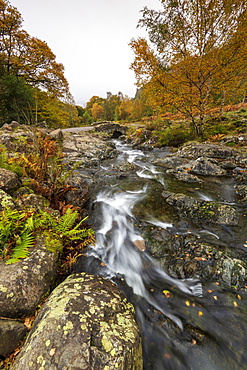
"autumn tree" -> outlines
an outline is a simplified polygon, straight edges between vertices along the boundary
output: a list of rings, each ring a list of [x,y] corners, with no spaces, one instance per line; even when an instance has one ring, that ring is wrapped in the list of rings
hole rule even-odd
[[[103,107],[104,109],[104,118],[107,120],[112,121],[118,119],[118,109],[120,104],[123,97],[123,95],[120,91],[118,94],[113,94],[110,92],[107,93],[107,98],[105,99]]]
[[[130,98],[126,96],[122,99],[122,100],[119,106],[119,114],[118,112],[119,117],[121,120],[125,120],[129,117],[131,116],[132,110],[132,102]]]
[[[92,107],[92,117],[95,122],[103,118],[104,113],[104,109],[103,108],[100,104],[96,103],[94,103]]]
[[[50,124],[55,123],[56,127],[60,123],[64,126],[74,123],[78,123],[78,114],[72,97],[69,91],[68,83],[64,75],[64,68],[62,64],[57,63],[55,55],[49,47],[47,43],[29,35],[26,31],[22,29],[22,17],[18,10],[10,4],[9,0],[0,0],[0,106],[1,122],[11,119],[15,119],[33,122],[33,111],[35,111],[35,117],[39,117],[39,112],[46,111],[46,117],[50,114]],[[46,95],[46,99],[37,99],[37,93],[40,96]],[[55,118],[55,110],[57,113],[57,121]],[[50,107],[53,103],[55,108]],[[39,91],[44,93],[40,95]]]
[[[243,36],[246,32],[246,14],[247,4],[246,0],[161,0],[162,10],[157,11],[144,8],[142,12],[142,17],[139,22],[139,27],[145,27],[149,36],[149,42],[143,38],[131,41],[130,45],[135,54],[135,59],[131,67],[135,72],[138,86],[143,88],[147,91],[151,101],[156,105],[175,109],[191,119],[194,130],[197,135],[203,136],[205,116],[208,108],[214,104],[221,104],[233,86],[243,89],[246,83],[247,53],[247,39]]]

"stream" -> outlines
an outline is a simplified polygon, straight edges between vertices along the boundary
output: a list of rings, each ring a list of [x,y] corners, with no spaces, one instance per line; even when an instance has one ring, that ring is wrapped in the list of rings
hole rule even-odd
[[[129,145],[114,141],[118,154],[117,158],[103,161],[94,173],[95,178],[104,178],[104,184],[97,188],[91,206],[89,223],[96,229],[96,244],[88,249],[86,257],[77,263],[76,271],[84,271],[105,277],[116,283],[134,305],[143,343],[144,370],[176,370],[186,369],[197,370],[235,370],[247,369],[247,327],[246,290],[239,288],[235,289],[212,276],[208,260],[206,265],[202,257],[196,257],[206,272],[199,275],[194,271],[186,270],[186,253],[178,260],[170,258],[174,250],[178,247],[177,240],[182,240],[185,248],[198,240],[202,243],[207,243],[219,256],[227,250],[232,250],[235,259],[244,257],[247,231],[245,216],[246,208],[237,204],[234,190],[234,181],[230,178],[222,179],[222,183],[216,183],[209,178],[202,183],[190,184],[176,180],[161,167],[153,164],[153,160],[170,152],[166,149],[155,149],[147,153],[133,148]],[[230,228],[219,225],[203,226],[188,220],[181,220],[173,208],[165,202],[165,198],[161,194],[165,191],[187,195],[201,200],[218,202],[236,207],[240,216],[239,225]],[[125,170],[119,172],[120,167]]]

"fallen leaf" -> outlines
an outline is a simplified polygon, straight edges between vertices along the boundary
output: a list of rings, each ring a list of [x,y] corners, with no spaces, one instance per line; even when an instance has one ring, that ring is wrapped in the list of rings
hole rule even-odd
[[[188,301],[185,302],[186,306],[190,306],[190,302]]]
[[[165,294],[165,295],[168,299],[171,295],[170,291],[166,290],[162,290],[164,291],[161,293]]]
[[[218,297],[217,296],[213,296],[214,299],[217,300],[218,300]]]
[[[238,307],[238,303],[234,301],[233,304],[235,307]]]
[[[170,354],[164,354],[164,358],[165,356],[168,360],[169,358],[170,360],[171,356]]]
[[[53,356],[55,354],[56,350],[56,348],[52,348],[50,351],[50,356]]]
[[[145,251],[146,247],[145,249],[145,241],[143,239],[139,240],[140,239],[136,240],[135,239],[134,243],[137,248],[141,251]]]
[[[198,311],[198,316],[202,316],[203,314],[203,312],[202,311]]]

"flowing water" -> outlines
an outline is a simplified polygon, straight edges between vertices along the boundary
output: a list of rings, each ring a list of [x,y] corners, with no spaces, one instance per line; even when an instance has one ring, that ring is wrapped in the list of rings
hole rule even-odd
[[[98,175],[107,177],[109,185],[97,194],[93,204],[92,221],[96,229],[96,245],[89,249],[86,266],[82,269],[92,273],[97,273],[115,282],[126,294],[135,307],[137,319],[143,340],[144,369],[156,370],[169,369],[175,370],[186,369],[196,370],[200,369],[217,370],[247,369],[246,344],[247,334],[246,295],[245,291],[238,292],[211,280],[200,282],[196,276],[185,279],[174,278],[168,274],[150,254],[138,223],[144,222],[151,227],[161,229],[168,233],[184,234],[193,233],[196,237],[213,239],[215,243],[230,244],[234,242],[240,245],[247,239],[240,233],[232,232],[233,236],[229,237],[229,231],[199,228],[192,224],[190,230],[178,226],[176,216],[168,206],[164,207],[164,200],[161,195],[162,189],[191,195],[202,200],[215,200],[225,203],[235,204],[233,187],[230,180],[226,180],[225,187],[219,187],[216,193],[213,181],[211,187],[201,185],[192,191],[190,184],[176,182],[159,167],[152,164],[152,158],[159,156],[159,151],[145,154],[126,145],[115,142],[116,147],[120,154],[114,163],[110,161],[104,163],[98,171]],[[117,181],[114,175],[114,164],[126,163],[135,168],[130,177]],[[158,199],[152,200],[153,185],[158,186]]]

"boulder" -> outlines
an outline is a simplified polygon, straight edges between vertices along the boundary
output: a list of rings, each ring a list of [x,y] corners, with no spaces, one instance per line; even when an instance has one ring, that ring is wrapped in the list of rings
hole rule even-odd
[[[223,176],[227,174],[227,171],[219,166],[215,160],[212,160],[207,158],[199,157],[194,162],[190,162],[188,165],[190,168],[190,172],[194,174],[199,175],[208,176],[206,175],[215,176]]]
[[[52,248],[55,243],[55,239],[52,240],[52,246],[46,246],[48,238],[47,236],[42,236],[36,239],[36,245],[33,249],[28,257],[13,264],[5,265],[4,262],[0,261],[0,316],[3,317],[15,318],[30,314],[34,312],[43,295],[49,290],[55,276],[56,272],[57,253],[47,250]]]
[[[0,168],[0,189],[1,189],[7,192],[7,193],[12,191],[16,189],[21,186],[21,182],[17,175],[14,173],[10,171],[3,168]]]
[[[63,133],[61,129],[57,129],[51,132],[50,133],[49,135],[54,139],[57,140],[62,140],[63,138]]]
[[[0,339],[1,337],[0,346],[0,356],[8,355],[9,354],[13,352],[25,335],[27,332],[27,327],[21,322],[7,319],[7,320],[0,319]]]
[[[53,370],[57,369],[92,370],[111,370],[115,369],[126,370],[139,370],[143,369],[141,340],[135,319],[133,307],[113,283],[100,277],[81,273],[70,276],[54,290],[40,311],[26,342],[11,370],[21,370],[25,369],[34,370]]]
[[[174,207],[182,217],[187,218],[191,220],[196,223],[213,223],[221,225],[227,225],[238,226],[239,218],[237,212],[234,208],[229,205],[216,203],[218,202],[200,200],[187,196],[183,194],[175,194],[164,191],[162,194],[166,199],[166,202]]]
[[[177,156],[175,155],[171,155],[173,156],[167,156],[159,158],[154,161],[154,164],[156,164],[165,168],[170,169],[174,169],[183,165],[187,165],[185,164],[189,161],[185,159]]]
[[[228,159],[236,156],[237,152],[233,149],[224,145],[204,143],[192,143],[194,144],[188,143],[190,144],[185,144],[181,149],[180,148],[176,154],[176,155],[182,157],[194,158],[203,157],[222,159]]]

